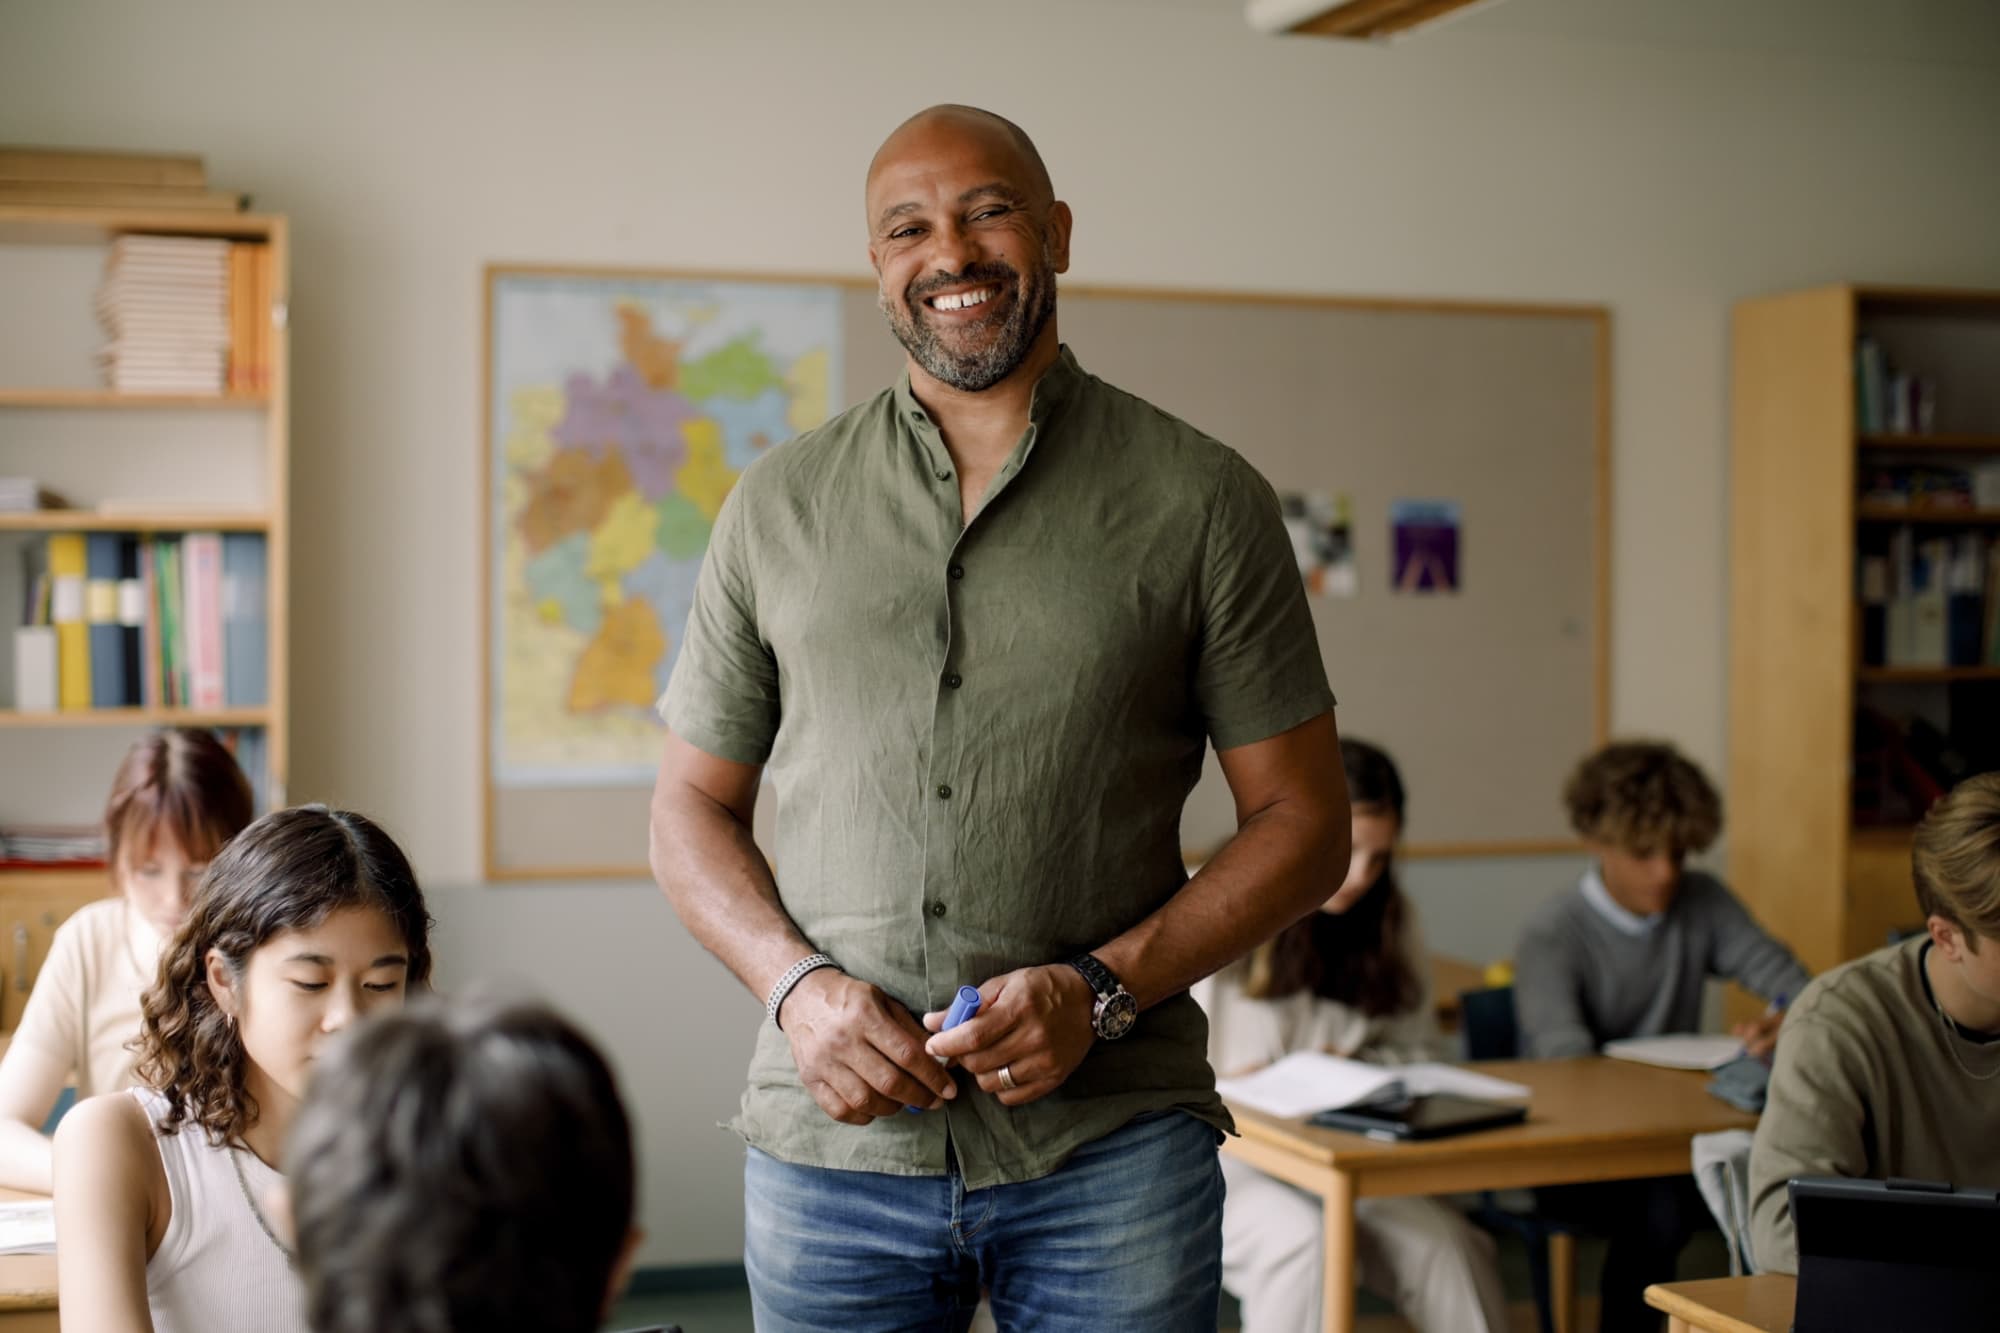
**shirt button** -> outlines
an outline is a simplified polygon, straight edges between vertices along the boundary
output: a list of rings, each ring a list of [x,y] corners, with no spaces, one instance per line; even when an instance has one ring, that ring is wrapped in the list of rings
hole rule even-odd
[[[945,916],[947,911],[946,904],[941,900],[934,900],[930,907],[930,911],[934,918],[941,918]]]
[[[964,576],[964,569],[962,565],[957,563],[953,563],[948,568],[948,575],[954,580],[961,580]]]
[[[935,472],[936,479],[940,481],[946,481],[950,480],[952,474],[949,470],[943,469],[937,469]]]
[[[944,799],[948,800],[952,795],[952,788],[948,785],[940,785],[937,789],[937,793],[940,799]]]
[[[955,673],[950,673],[946,675],[944,682],[948,688],[957,689],[961,686],[962,680],[959,674]]]

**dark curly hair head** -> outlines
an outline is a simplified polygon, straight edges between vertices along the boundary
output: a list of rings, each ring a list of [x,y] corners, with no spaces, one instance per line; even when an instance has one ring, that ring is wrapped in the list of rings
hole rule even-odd
[[[335,912],[359,906],[379,910],[397,927],[408,949],[407,987],[414,992],[427,984],[432,961],[427,940],[431,920],[407,857],[386,832],[360,814],[314,805],[272,812],[253,823],[224,847],[203,876],[187,917],[163,954],[154,984],[142,998],[142,1029],[136,1042],[138,1078],[167,1096],[170,1106],[160,1132],[174,1133],[185,1123],[198,1124],[217,1145],[237,1140],[257,1119],[257,1108],[245,1088],[246,1057],[236,1029],[217,1004],[207,982],[207,959],[212,950],[240,980],[253,953],[277,934],[315,928]]]
[[[1718,837],[1724,824],[1721,798],[1701,770],[1669,744],[1658,742],[1628,741],[1609,744],[1585,759],[1571,777],[1563,794],[1573,828],[1583,837],[1642,857],[1664,852],[1677,857],[1706,850]]]
[[[631,1126],[610,1067],[588,1039],[543,1004],[495,997],[444,1004],[422,1001],[360,1022],[325,1049],[289,1135],[285,1159],[310,1322],[321,1333],[451,1333],[455,1330],[535,1330],[539,1333],[588,1333],[597,1328],[633,1223],[635,1192]]]

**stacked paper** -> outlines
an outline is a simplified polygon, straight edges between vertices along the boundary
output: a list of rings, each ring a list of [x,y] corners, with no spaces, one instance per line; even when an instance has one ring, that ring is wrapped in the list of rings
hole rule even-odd
[[[226,240],[170,236],[128,235],[114,239],[104,281],[97,295],[98,316],[110,339],[100,355],[111,387],[121,393],[220,394],[226,386],[230,345],[228,274],[230,245]]]
[[[1385,1066],[1313,1052],[1297,1052],[1244,1077],[1217,1080],[1217,1091],[1231,1102],[1282,1118],[1300,1118],[1322,1111],[1414,1096],[1448,1093],[1482,1100],[1519,1100],[1531,1095],[1526,1086],[1439,1062]]]

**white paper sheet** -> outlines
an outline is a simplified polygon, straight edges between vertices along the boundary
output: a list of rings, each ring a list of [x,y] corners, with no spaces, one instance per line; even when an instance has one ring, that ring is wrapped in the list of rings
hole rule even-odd
[[[1228,1100],[1276,1116],[1292,1119],[1322,1110],[1353,1105],[1382,1095],[1400,1085],[1398,1069],[1312,1052],[1296,1052],[1244,1077],[1218,1080],[1216,1089]]]
[[[1675,1069],[1708,1071],[1716,1069],[1741,1055],[1743,1048],[1738,1038],[1722,1035],[1692,1034],[1672,1034],[1660,1036],[1624,1039],[1607,1043],[1603,1048],[1603,1054],[1614,1058]]]
[[[55,1227],[52,1199],[0,1203],[0,1254],[47,1254],[55,1252]]]
[[[1411,1095],[1443,1093],[1493,1100],[1526,1099],[1531,1091],[1525,1086],[1440,1062],[1385,1066],[1314,1052],[1297,1052],[1244,1077],[1218,1080],[1217,1089],[1229,1101],[1282,1118],[1299,1118],[1321,1111],[1389,1098],[1405,1092]]]

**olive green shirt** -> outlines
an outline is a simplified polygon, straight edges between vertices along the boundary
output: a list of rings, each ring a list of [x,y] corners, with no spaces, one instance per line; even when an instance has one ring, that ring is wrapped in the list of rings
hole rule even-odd
[[[712,756],[765,767],[778,804],[768,843],[782,905],[812,945],[917,1013],[946,1007],[958,987],[1098,948],[1157,910],[1185,884],[1178,825],[1209,739],[1222,750],[1273,737],[1334,706],[1291,547],[1271,487],[1231,449],[1082,371],[1066,348],[1035,389],[1028,427],[969,524],[963,524],[955,466],[937,429],[904,382],[756,460],[718,514],[662,715],[676,734]],[[790,1163],[915,1175],[945,1174],[948,1137],[968,1188],[1034,1179],[1058,1168],[1071,1152],[1147,1112],[1178,1108],[1229,1129],[1206,1059],[1206,1021],[1186,993],[1146,1010],[1125,1039],[1097,1043],[1058,1092],[1010,1110],[960,1074],[961,1095],[941,1112],[887,1117],[857,1128],[827,1118],[801,1084],[784,1034],[761,1027],[736,1128],[753,1146]]]

